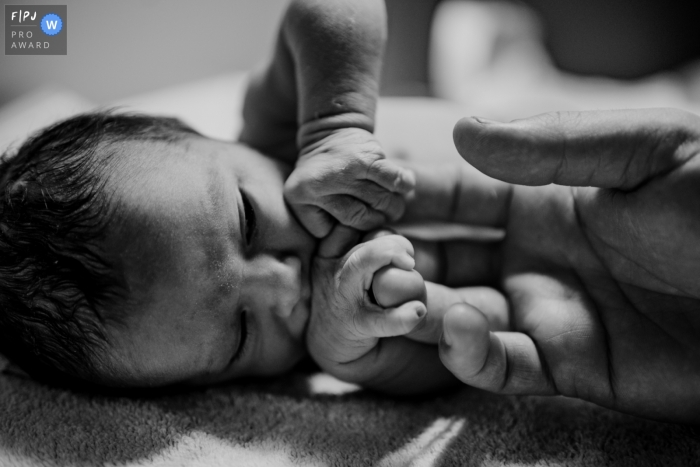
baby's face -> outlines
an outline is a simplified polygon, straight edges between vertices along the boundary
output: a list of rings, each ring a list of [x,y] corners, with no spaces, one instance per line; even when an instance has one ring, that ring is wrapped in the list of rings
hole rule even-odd
[[[107,328],[113,354],[108,357],[117,371],[111,385],[150,386],[174,383],[206,384],[249,375],[270,375],[286,371],[305,354],[304,333],[308,318],[310,294],[309,269],[315,242],[291,214],[283,199],[283,182],[291,169],[244,146],[196,137],[180,143],[130,142],[124,149],[142,160],[149,159],[148,170],[122,170],[110,179],[124,207],[126,221],[110,234],[108,245],[124,274],[131,300],[124,325],[112,324]]]

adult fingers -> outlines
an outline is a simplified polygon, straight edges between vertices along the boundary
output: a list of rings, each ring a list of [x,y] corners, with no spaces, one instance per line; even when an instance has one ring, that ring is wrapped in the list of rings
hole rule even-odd
[[[415,251],[416,269],[425,280],[435,282],[449,286],[462,286],[474,284],[488,285],[497,282],[501,271],[500,261],[501,244],[493,242],[453,241],[442,241],[436,242],[411,239]]]
[[[633,189],[649,178],[672,169],[697,153],[698,144],[685,144],[700,139],[700,117],[683,111],[671,109],[642,109],[636,110],[549,113],[507,123],[500,123],[478,118],[465,118],[456,123],[453,134],[455,144],[462,157],[486,174],[507,182],[528,185],[543,185],[551,183],[573,186],[593,186],[605,188]]]
[[[408,199],[402,222],[443,222],[498,227],[505,225],[513,186],[486,176],[467,164],[458,161],[454,164],[428,165],[409,165],[416,176],[416,187],[414,193]]]
[[[346,381],[359,383],[366,387],[373,388],[379,388],[383,391],[395,394],[423,394],[428,391],[444,388],[455,383],[455,377],[440,362],[439,356],[434,346],[424,344],[400,337],[391,337],[380,340],[369,352],[354,360],[346,363],[326,365],[326,369],[339,378]],[[406,384],[406,374],[421,375],[411,380],[411,384]]]
[[[362,337],[371,337],[380,338],[398,336],[407,334],[417,326],[424,318],[426,314],[426,307],[421,301],[411,301],[394,308],[382,309],[378,307],[369,307],[363,308],[353,316],[354,323],[354,327]]]
[[[454,289],[426,281],[427,297],[427,314],[424,320],[417,323],[415,327],[406,337],[420,342],[438,344],[443,331],[443,320],[445,315],[452,306],[459,303],[465,303],[480,310],[486,318],[490,331],[505,331],[510,330],[509,305],[503,294],[495,289],[488,287],[467,287]]]
[[[537,348],[532,339],[525,334],[516,332],[490,332],[488,319],[480,310],[467,304],[461,303],[452,306],[445,315],[443,321],[443,334],[439,348],[441,361],[454,375],[466,384],[494,392],[503,393],[520,393],[550,395],[558,393],[547,372]]]

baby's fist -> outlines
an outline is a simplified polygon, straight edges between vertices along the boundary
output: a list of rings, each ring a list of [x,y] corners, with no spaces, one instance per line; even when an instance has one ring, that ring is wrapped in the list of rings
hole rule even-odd
[[[407,334],[419,324],[426,314],[426,305],[417,299],[410,299],[389,307],[383,307],[373,302],[368,296],[374,282],[381,295],[388,292],[403,293],[395,284],[396,274],[385,276],[380,274],[379,279],[375,281],[376,274],[385,267],[411,274],[415,263],[413,259],[413,247],[406,238],[396,235],[386,235],[352,247],[348,252],[346,248],[335,249],[333,244],[355,243],[347,239],[359,236],[351,229],[338,224],[329,236],[321,242],[318,255],[314,262],[312,281],[314,285],[311,316],[307,333],[307,344],[310,354],[324,370],[348,381],[361,382],[383,360],[379,354],[382,346],[376,346],[380,338]],[[419,291],[425,291],[420,275]]]
[[[336,221],[344,225],[361,230],[368,230],[399,219],[405,211],[405,196],[415,188],[415,177],[413,172],[386,159],[382,148],[372,133],[358,128],[345,128],[332,131],[318,140],[303,147],[295,168],[285,183],[284,192],[287,201],[301,222],[315,237],[322,238],[329,233]]]

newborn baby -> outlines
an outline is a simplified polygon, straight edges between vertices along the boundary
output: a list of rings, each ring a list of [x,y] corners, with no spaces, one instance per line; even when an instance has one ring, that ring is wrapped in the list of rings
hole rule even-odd
[[[94,112],[61,122],[24,144],[15,157],[5,162],[2,240],[8,254],[2,258],[3,298],[2,350],[34,374],[54,370],[102,385],[137,387],[174,384],[208,384],[248,375],[275,375],[288,370],[306,354],[304,335],[308,328],[311,354],[324,368],[345,379],[393,392],[416,392],[440,387],[453,379],[440,363],[436,348],[403,338],[387,339],[380,345],[379,338],[410,334],[417,341],[437,343],[440,329],[414,330],[427,315],[425,287],[415,268],[413,245],[401,236],[385,233],[370,235],[360,244],[357,230],[339,225],[322,241],[315,260],[316,240],[296,220],[283,199],[283,187],[292,167],[239,144],[204,138],[173,119]],[[431,312],[440,314],[447,295],[432,285]]]
[[[448,385],[454,379],[440,363],[436,347],[440,312],[461,295],[429,284],[426,300],[422,279],[414,271],[413,246],[401,236],[376,233],[361,242],[356,229],[369,230],[400,218],[416,181],[412,171],[388,161],[372,134],[385,22],[381,1],[293,1],[281,26],[276,52],[270,66],[251,82],[244,109],[245,125],[240,144],[207,139],[173,119],[106,113],[77,116],[39,133],[3,162],[0,278],[3,282],[0,350],[37,377],[58,379],[68,377],[103,385],[132,387],[212,383],[249,375],[274,375],[288,370],[306,354],[305,332],[311,354],[326,370],[343,378],[393,392],[418,392]],[[414,279],[407,289],[400,278],[404,272]],[[438,318],[426,325],[427,313]],[[323,238],[316,260],[317,238]]]

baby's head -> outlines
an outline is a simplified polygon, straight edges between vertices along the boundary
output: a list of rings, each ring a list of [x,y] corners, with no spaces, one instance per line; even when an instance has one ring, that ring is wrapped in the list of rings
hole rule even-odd
[[[4,156],[0,172],[0,350],[35,376],[65,376],[109,386],[158,386],[176,383],[205,384],[247,375],[269,375],[286,371],[304,355],[303,335],[309,312],[309,269],[315,242],[290,213],[283,199],[283,183],[291,168],[242,145],[205,138],[176,120],[157,117],[96,113],[75,117],[47,129],[23,144],[14,156]]]

